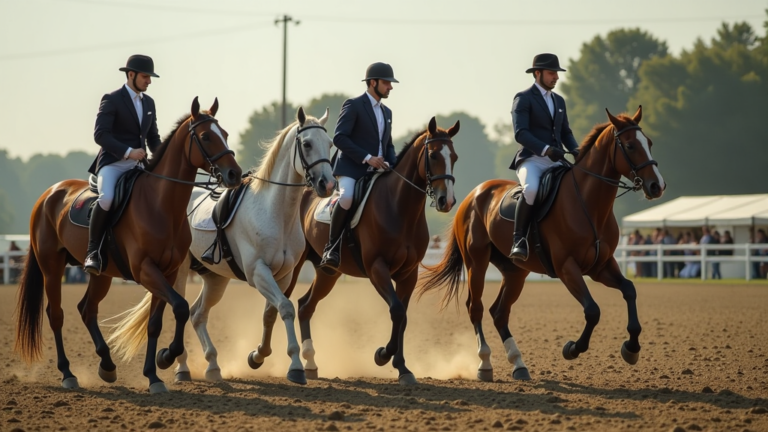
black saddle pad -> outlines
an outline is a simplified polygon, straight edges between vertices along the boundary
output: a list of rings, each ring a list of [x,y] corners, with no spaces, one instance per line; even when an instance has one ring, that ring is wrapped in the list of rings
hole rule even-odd
[[[560,184],[565,173],[571,170],[571,166],[555,165],[544,172],[540,184],[535,203],[536,209],[536,221],[541,221],[547,214],[558,193]],[[514,217],[517,203],[522,195],[522,185],[517,185],[509,190],[504,197],[500,206],[499,212],[501,217],[514,222]]]
[[[84,227],[89,227],[89,222],[92,209],[95,204],[98,197],[94,175],[89,180],[89,188],[82,191],[72,203],[70,207],[69,214],[70,221],[76,225]],[[132,169],[123,174],[119,179],[116,185],[115,196],[110,213],[109,227],[113,226],[117,222],[124,211],[131,194],[134,184],[139,175],[143,173],[143,169]]]

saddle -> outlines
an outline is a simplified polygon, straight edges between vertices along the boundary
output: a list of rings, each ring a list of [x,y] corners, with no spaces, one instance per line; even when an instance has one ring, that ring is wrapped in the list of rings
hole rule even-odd
[[[529,243],[533,244],[539,258],[549,276],[556,279],[556,276],[550,255],[544,248],[538,224],[545,218],[556,198],[564,175],[571,170],[571,166],[555,165],[543,173],[534,206],[534,216],[527,235]],[[505,195],[499,207],[499,214],[502,218],[513,222],[517,204],[522,195],[522,185],[517,185],[509,190]]]
[[[224,192],[219,194],[212,194],[203,200],[210,198],[216,202],[211,215],[216,232],[216,236],[213,243],[204,252],[201,257],[201,261],[211,265],[219,264],[223,258],[237,278],[243,281],[247,280],[244,273],[237,264],[234,258],[229,242],[225,233],[225,229],[231,222],[241,202],[245,192],[252,178],[244,176],[243,181],[237,188],[224,190]],[[192,264],[191,269],[197,271],[200,275],[203,267],[201,262],[192,257]],[[218,257],[215,256],[218,249]]]
[[[356,227],[359,222],[361,216],[371,189],[374,183],[382,173],[369,173],[356,181],[353,196],[353,203],[348,212],[353,216],[349,219],[347,227],[351,229]],[[329,197],[321,199],[315,211],[314,215],[315,221],[323,223],[330,224],[331,220],[331,211],[337,203],[340,193],[336,191]]]
[[[109,213],[105,235],[107,247],[104,251],[100,250],[103,268],[107,266],[110,253],[124,279],[130,281],[134,280],[131,272],[119,250],[113,229],[122,216],[129,201],[136,179],[143,173],[143,169],[131,169],[123,174],[118,180],[115,189],[115,196]],[[89,187],[82,191],[71,204],[68,214],[70,222],[81,227],[88,228],[91,214],[98,197],[98,193],[96,176],[91,175],[89,179]]]

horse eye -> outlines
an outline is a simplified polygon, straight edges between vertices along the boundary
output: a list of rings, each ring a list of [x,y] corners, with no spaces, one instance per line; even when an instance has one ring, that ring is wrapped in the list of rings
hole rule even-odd
[[[306,149],[310,149],[312,146],[310,142],[308,141],[304,141],[303,143],[303,147]]]
[[[429,154],[430,159],[435,160],[437,160],[437,156],[436,152],[430,152],[430,156]]]
[[[209,141],[209,136],[207,132],[205,132],[201,134],[201,139],[204,141]]]

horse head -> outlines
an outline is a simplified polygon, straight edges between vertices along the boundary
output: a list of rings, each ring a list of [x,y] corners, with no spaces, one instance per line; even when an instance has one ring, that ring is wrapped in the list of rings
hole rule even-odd
[[[664,180],[658,168],[658,164],[652,157],[651,149],[653,144],[651,139],[645,135],[639,125],[642,115],[642,107],[641,105],[631,119],[627,116],[615,117],[606,109],[609,120],[614,129],[613,133],[616,146],[613,157],[615,169],[622,175],[633,181],[634,185],[638,189],[642,188],[645,196],[649,200],[661,197],[666,187]],[[617,157],[617,153],[621,153],[624,157]]]
[[[336,185],[330,161],[330,150],[333,144],[324,127],[328,119],[329,112],[328,107],[320,120],[312,117],[307,117],[302,107],[298,107],[297,117],[298,125],[296,132],[293,162],[296,171],[304,176],[307,182],[314,190],[319,197],[327,197],[332,193]]]
[[[435,201],[437,210],[444,213],[450,211],[456,202],[454,191],[455,178],[452,174],[454,165],[458,157],[454,150],[452,138],[459,132],[460,124],[458,120],[452,127],[447,130],[442,129],[437,126],[435,117],[432,117],[427,128],[424,146],[423,164],[419,166],[419,174],[426,180],[427,194]]]
[[[214,117],[218,109],[218,99],[214,100],[213,104],[207,112],[200,112],[199,98],[195,97],[192,103],[188,131],[190,135],[190,141],[187,153],[188,160],[194,167],[208,171],[227,188],[231,188],[239,186],[242,180],[242,170],[235,160],[233,151],[228,147],[227,141],[228,133],[218,125],[218,121]]]

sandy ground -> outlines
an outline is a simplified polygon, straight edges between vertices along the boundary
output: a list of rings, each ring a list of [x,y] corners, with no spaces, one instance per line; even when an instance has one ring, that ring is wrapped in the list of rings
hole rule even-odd
[[[27,367],[13,354],[15,286],[0,286],[0,365],[3,380],[0,389],[0,430],[144,430],[148,429],[241,431],[276,430],[307,431],[363,430],[380,431],[415,430],[440,431],[487,430],[558,431],[565,430],[768,431],[768,285],[713,285],[638,283],[638,306],[643,327],[641,359],[635,367],[625,364],[618,351],[626,337],[626,306],[618,292],[595,284],[591,290],[603,313],[588,352],[571,362],[561,358],[562,344],[579,336],[584,323],[582,310],[560,283],[530,283],[512,312],[511,327],[534,380],[527,382],[514,381],[500,341],[486,312],[484,326],[492,351],[496,382],[482,383],[475,378],[478,363],[475,339],[464,308],[438,312],[436,296],[428,296],[410,306],[405,345],[407,363],[421,384],[402,388],[391,365],[377,367],[372,353],[388,339],[390,324],[386,306],[366,280],[352,279],[341,282],[319,308],[313,321],[313,334],[321,378],[301,387],[285,380],[289,360],[285,353],[285,330],[278,320],[274,336],[274,353],[257,372],[246,366],[246,354],[259,344],[264,300],[249,286],[234,282],[220,304],[212,311],[209,329],[218,349],[224,383],[201,382],[206,363],[194,332],[189,325],[186,340],[195,382],[174,385],[172,369],[160,372],[172,392],[149,396],[146,379],[141,375],[143,356],[128,363],[118,363],[118,382],[106,385],[97,377],[97,355],[74,307],[86,288],[81,285],[64,287],[66,350],[82,390],[61,389],[52,336],[46,319],[44,361]],[[136,303],[144,293],[143,287],[116,282],[101,307],[101,318],[111,316]],[[160,346],[167,346],[172,329],[168,311]],[[485,301],[488,307],[497,291],[497,283],[488,283]],[[190,299],[200,290],[199,284],[189,287]],[[301,284],[295,297],[305,292],[307,284]]]

